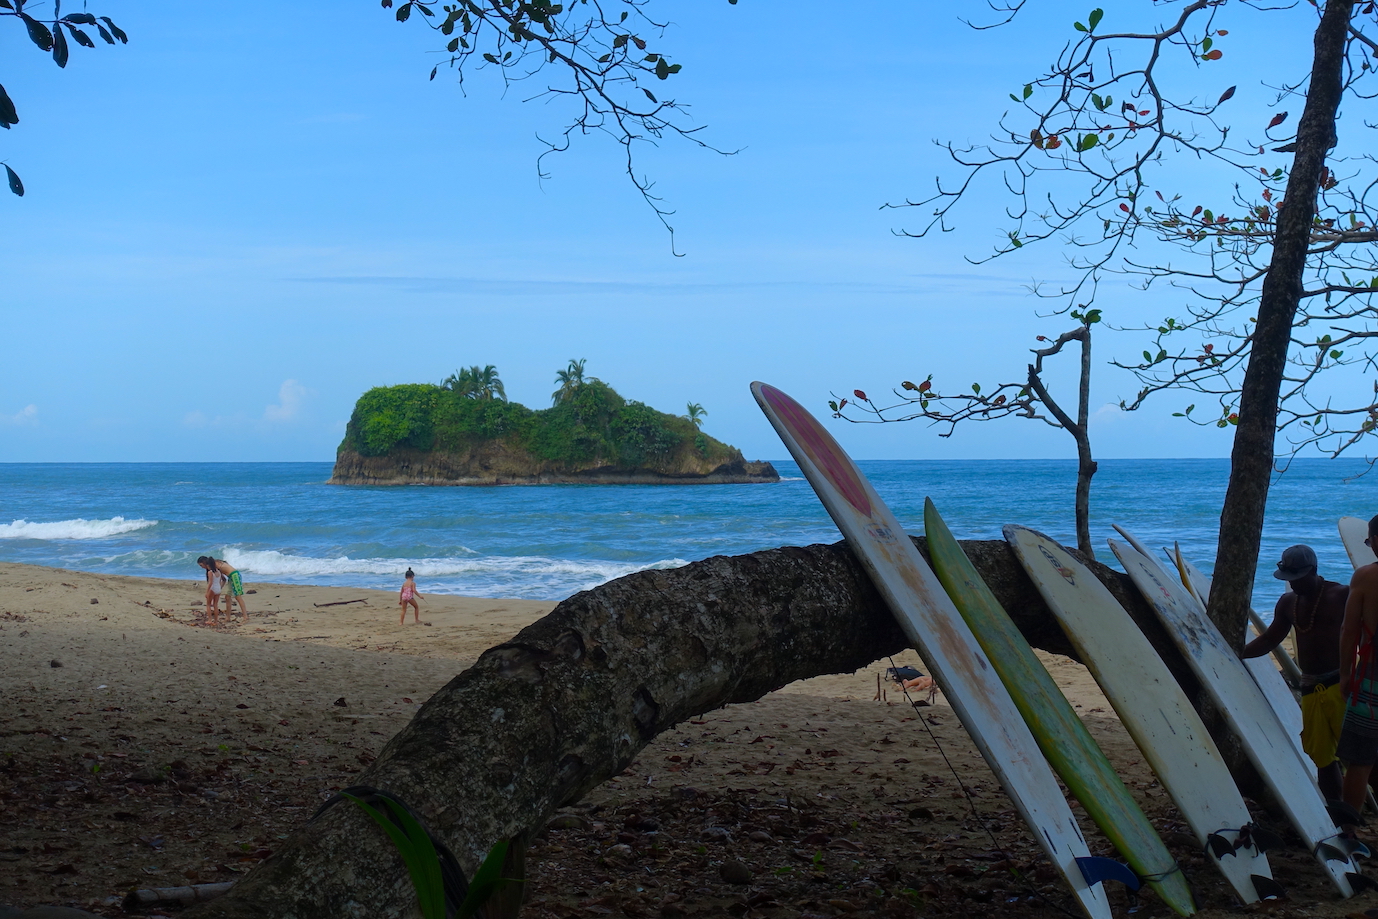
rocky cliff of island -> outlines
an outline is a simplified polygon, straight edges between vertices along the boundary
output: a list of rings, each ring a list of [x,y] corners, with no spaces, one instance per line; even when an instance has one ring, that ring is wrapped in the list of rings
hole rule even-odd
[[[361,485],[658,484],[733,484],[778,482],[780,476],[769,462],[746,462],[739,450],[700,431],[698,418],[661,413],[638,401],[628,401],[595,377],[564,388],[551,409],[533,410],[504,398],[492,390],[450,385],[412,384],[370,389],[358,400],[337,453],[331,484]]]

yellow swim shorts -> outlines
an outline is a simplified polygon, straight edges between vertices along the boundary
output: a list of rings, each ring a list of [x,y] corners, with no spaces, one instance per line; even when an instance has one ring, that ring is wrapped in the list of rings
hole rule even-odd
[[[1325,768],[1336,760],[1336,751],[1344,719],[1346,704],[1337,684],[1332,685],[1318,684],[1315,688],[1304,693],[1301,698],[1303,728],[1301,733],[1302,747],[1318,768]]]

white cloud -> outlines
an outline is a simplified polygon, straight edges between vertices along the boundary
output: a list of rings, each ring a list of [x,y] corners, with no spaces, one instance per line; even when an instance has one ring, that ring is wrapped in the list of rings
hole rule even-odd
[[[199,410],[195,410],[185,414],[183,418],[183,424],[189,427],[199,428],[207,425],[208,421],[204,413]]]
[[[6,415],[0,416],[0,423],[16,425],[36,425],[38,422],[38,410],[35,404],[29,404],[17,413],[13,415]]]
[[[1104,428],[1115,423],[1124,413],[1116,403],[1106,403],[1092,412],[1088,421],[1088,427]]]
[[[265,421],[274,422],[287,422],[296,418],[301,411],[304,402],[310,391],[296,380],[287,378],[282,384],[279,391],[279,400],[278,404],[266,406],[263,417]]]

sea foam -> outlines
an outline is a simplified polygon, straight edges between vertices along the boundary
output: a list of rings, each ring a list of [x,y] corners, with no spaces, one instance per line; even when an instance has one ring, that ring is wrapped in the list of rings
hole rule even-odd
[[[506,595],[501,591],[537,587],[537,594],[562,596],[577,589],[586,589],[641,570],[677,568],[689,563],[681,558],[667,558],[644,564],[594,559],[555,558],[540,556],[483,556],[432,558],[327,558],[291,555],[274,550],[256,550],[225,546],[219,556],[254,578],[327,582],[344,578],[388,588],[400,580],[407,567],[414,569],[418,578],[446,592],[458,591],[480,595]]]
[[[143,519],[128,520],[119,516],[108,519],[89,520],[82,518],[50,522],[32,522],[20,519],[8,524],[0,524],[0,539],[72,540],[95,539],[105,538],[154,526],[159,521]]]

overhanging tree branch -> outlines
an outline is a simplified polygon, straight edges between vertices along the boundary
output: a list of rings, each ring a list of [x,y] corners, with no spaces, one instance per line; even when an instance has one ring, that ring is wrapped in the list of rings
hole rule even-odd
[[[529,98],[560,98],[572,101],[574,112],[556,140],[542,141],[547,149],[538,159],[538,174],[545,179],[544,157],[568,150],[576,135],[604,134],[622,147],[625,174],[673,240],[672,212],[653,191],[654,183],[637,169],[635,152],[638,144],[655,144],[670,136],[726,156],[736,152],[717,148],[698,136],[704,127],[689,117],[686,105],[664,96],[666,81],[682,69],[663,52],[650,46],[663,38],[668,24],[651,18],[647,12],[648,0],[621,0],[614,5],[594,0],[572,0],[564,5],[543,0],[466,0],[442,6],[439,16],[431,6],[410,0],[396,7],[395,19],[408,22],[413,13],[446,38],[447,66],[455,70],[462,86],[469,68],[497,70],[505,89],[524,83],[553,68],[555,79]],[[382,7],[391,9],[394,0],[382,0]],[[435,65],[430,76],[434,79],[441,65]]]
[[[1091,326],[1101,321],[1100,309],[1072,311],[1071,316],[1082,324],[1062,334],[1044,348],[1031,349],[1034,358],[1022,383],[1004,383],[984,392],[979,383],[972,383],[972,393],[941,394],[934,388],[931,374],[919,385],[907,380],[892,391],[900,402],[885,406],[874,404],[862,390],[853,390],[854,400],[835,397],[829,404],[835,417],[858,423],[889,423],[924,420],[947,427],[938,436],[950,437],[959,423],[970,421],[987,421],[1014,416],[1036,420],[1067,431],[1077,444],[1078,470],[1074,507],[1078,549],[1092,559],[1095,555],[1089,529],[1089,499],[1091,480],[1098,467],[1092,457],[1088,429],[1091,369]],[[1077,414],[1075,420],[1054,398],[1044,382],[1044,360],[1060,353],[1064,347],[1074,341],[1080,344]],[[1046,336],[1038,336],[1039,341],[1047,341]]]
[[[1161,28],[1100,33],[1103,10],[1093,11],[1046,73],[1022,87],[987,144],[961,148],[946,144],[960,177],[925,199],[903,202],[930,211],[912,236],[951,229],[957,205],[978,185],[997,181],[1009,196],[1007,241],[977,263],[1051,240],[1061,244],[1073,271],[1072,280],[1039,293],[1069,305],[1093,303],[1106,275],[1125,274],[1145,289],[1164,284],[1188,295],[1182,314],[1139,327],[1153,339],[1142,360],[1113,362],[1139,376],[1140,392],[1120,404],[1129,411],[1167,390],[1183,389],[1214,401],[1219,410],[1194,414],[1198,399],[1176,414],[1197,423],[1236,429],[1231,481],[1223,512],[1216,569],[1224,575],[1212,596],[1211,614],[1230,637],[1242,637],[1278,431],[1285,432],[1289,456],[1308,446],[1332,456],[1365,443],[1378,428],[1378,354],[1371,345],[1378,319],[1372,297],[1378,290],[1378,227],[1373,198],[1378,182],[1378,160],[1360,135],[1374,128],[1357,110],[1378,95],[1366,88],[1374,70],[1374,5],[1335,0],[1287,11],[1241,0],[1197,0],[1180,5]],[[1206,78],[1230,42],[1232,54],[1245,53],[1222,17],[1228,10],[1253,16],[1306,15],[1315,8],[1310,75],[1280,88],[1279,99],[1305,100],[1296,135],[1287,135],[1289,112],[1277,111],[1256,140],[1237,136],[1221,118],[1237,87],[1179,97],[1167,75],[1189,67]],[[1168,184],[1187,183],[1162,169],[1175,163],[1210,176],[1234,170],[1233,193],[1192,206]],[[1346,137],[1356,140],[1348,157],[1335,152],[1337,106],[1343,97],[1355,103]],[[1163,254],[1165,248],[1194,258],[1185,265]],[[1023,5],[1015,0],[1004,7],[1011,20]],[[1120,4],[1113,16],[1133,15]]]
[[[97,47],[83,27],[94,28],[101,39],[108,44],[128,43],[128,36],[108,17],[95,15],[85,11],[61,15],[61,0],[54,0],[52,19],[41,19],[32,15],[26,8],[29,0],[0,0],[0,19],[8,17],[23,25],[30,41],[42,51],[50,53],[57,66],[65,69],[70,55],[69,38],[78,45],[89,48]],[[15,104],[2,85],[0,85],[0,127],[7,130],[20,122]],[[15,170],[6,163],[0,162],[4,167],[9,188],[15,196],[24,196],[24,185]]]

